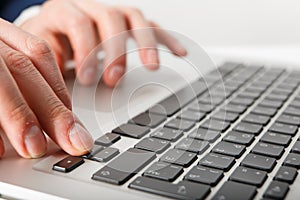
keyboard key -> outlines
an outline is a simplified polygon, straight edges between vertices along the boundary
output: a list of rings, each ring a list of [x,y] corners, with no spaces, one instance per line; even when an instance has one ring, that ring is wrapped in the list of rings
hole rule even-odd
[[[284,111],[283,113],[287,115],[295,116],[300,117],[300,108],[296,108],[294,107],[288,106]]]
[[[229,128],[230,124],[226,122],[218,120],[212,119],[208,119],[205,121],[200,126],[201,128],[205,128],[207,129],[219,131],[223,132],[227,130]]]
[[[218,112],[212,115],[211,118],[214,119],[220,120],[232,123],[238,119],[239,115],[240,114],[227,112],[222,111],[218,111]]]
[[[182,181],[176,184],[174,184],[164,181],[151,178],[143,177],[137,177],[129,186],[130,188],[160,195],[175,199],[203,199],[210,193],[210,189],[209,186],[201,184],[191,182],[187,181]]]
[[[239,96],[240,97],[247,98],[256,99],[261,95],[258,93],[256,93],[244,91],[240,93]]]
[[[284,124],[288,124],[298,126],[300,126],[300,117],[289,115],[284,114],[280,115],[278,119],[276,121]]]
[[[151,130],[147,127],[145,127],[132,124],[124,124],[120,126],[112,131],[112,132],[117,133],[122,135],[131,137],[136,138],[140,138],[147,134]]]
[[[278,109],[273,108],[269,108],[260,106],[256,106],[252,111],[251,113],[254,114],[269,116],[273,117],[276,114],[277,110]]]
[[[241,165],[248,167],[257,169],[262,170],[269,172],[273,169],[276,163],[276,161],[274,158],[270,158],[265,156],[257,155],[251,153],[247,155],[241,163]]]
[[[136,148],[145,150],[157,153],[158,154],[162,153],[163,152],[169,147],[170,147],[170,142],[169,142],[165,140],[161,140],[156,138],[145,138],[140,141],[134,146]]]
[[[199,128],[191,132],[188,136],[188,137],[192,138],[206,141],[210,142],[214,142],[216,139],[220,137],[221,133],[222,132],[210,130],[202,128]]]
[[[183,168],[179,166],[161,162],[157,162],[153,164],[147,169],[145,171],[143,174],[145,176],[159,179],[167,181],[173,181],[183,172]]]
[[[239,166],[232,174],[230,177],[230,180],[243,183],[250,184],[259,187],[261,187],[267,178],[267,172],[255,169],[247,168],[248,167]]]
[[[285,166],[281,166],[278,171],[274,178],[275,180],[290,183],[288,184],[292,184],[294,181],[297,175],[297,169],[295,168]]]
[[[284,147],[282,146],[270,144],[259,142],[253,147],[252,152],[253,153],[262,155],[275,158],[278,159],[281,157],[284,152]]]
[[[151,133],[151,135],[149,136],[161,139],[166,140],[173,142],[178,140],[179,138],[183,136],[183,131],[179,130],[171,129],[167,128],[163,128],[155,132]]]
[[[190,138],[183,138],[174,148],[184,150],[192,152],[199,154],[201,154],[209,147],[209,143],[207,141],[203,141]]]
[[[243,133],[235,131],[231,131],[227,133],[223,138],[224,141],[230,142],[238,144],[240,144],[248,146],[254,141],[254,135]]]
[[[200,183],[207,184],[214,186],[223,178],[223,171],[209,168],[201,166],[195,166],[185,175],[184,179],[187,180]]]
[[[263,196],[267,198],[278,199],[284,199],[287,194],[289,189],[289,185],[286,183],[281,182],[277,181],[272,181],[271,183],[266,190]]]
[[[90,152],[82,156],[84,158],[88,159],[92,157],[94,155],[100,151],[104,149],[104,147],[99,145],[94,145],[94,146]]]
[[[245,152],[246,148],[244,145],[231,143],[227,142],[221,141],[212,149],[212,152],[226,155],[236,157],[234,158],[238,158]]]
[[[109,146],[121,139],[120,135],[113,133],[106,133],[106,134],[102,136],[97,139],[96,138],[95,144],[99,145],[108,146]]]
[[[270,117],[262,115],[253,114],[249,113],[251,114],[247,114],[242,120],[244,122],[253,123],[251,124],[267,125],[269,123],[270,119]]]
[[[174,164],[179,165],[186,167],[187,167],[191,164],[197,159],[197,155],[193,153],[184,151],[183,150],[175,149],[171,149],[163,155],[160,159],[160,161],[162,161]]]
[[[297,100],[293,100],[289,105],[293,107],[300,108],[300,101],[296,99]]]
[[[189,121],[178,119],[172,119],[172,120],[166,123],[165,126],[165,127],[172,128],[178,130],[188,131],[189,130],[194,126],[195,122]]]
[[[278,109],[283,105],[283,101],[274,100],[270,100],[267,99],[263,100],[260,104],[259,102],[259,106],[268,107]]]
[[[286,101],[288,97],[287,95],[282,95],[274,93],[271,93],[267,95],[266,99],[273,100]]]
[[[154,159],[156,158],[155,153],[138,149],[132,148],[130,148],[119,156],[117,157],[105,166],[92,175],[92,179],[95,180],[107,182],[112,184],[116,184],[119,185],[123,184],[142,169],[144,167]]]
[[[220,109],[226,112],[231,112],[240,114],[244,113],[247,109],[247,107],[242,105],[237,105],[229,103],[230,104],[227,104]]]
[[[209,113],[216,107],[213,105],[207,104],[203,104],[196,102],[193,103],[188,106],[188,109],[193,111],[205,113]]]
[[[148,113],[143,113],[135,117],[131,120],[131,122],[142,126],[148,126],[152,128],[156,127],[160,124],[166,120],[166,116],[162,115],[158,115],[150,113],[146,112]]]
[[[227,171],[232,167],[235,162],[234,158],[232,157],[220,155],[218,154],[210,153],[204,157],[199,161],[199,165],[201,165],[214,168],[219,169],[226,171]]]
[[[287,147],[291,141],[291,136],[277,133],[270,132],[266,132],[261,139],[262,142],[274,144],[281,145]]]
[[[300,155],[298,154],[293,153],[289,153],[285,160],[283,164],[287,166],[293,167],[295,168],[300,169]]]
[[[300,154],[300,141],[296,141],[296,142],[293,146],[291,150],[291,152]]]
[[[224,101],[225,99],[225,97],[226,93],[225,95],[223,90],[223,95],[221,92],[222,96],[211,96],[211,94],[209,94],[206,96],[202,96],[198,98],[199,102],[200,103],[212,105],[218,105]]]
[[[247,107],[251,105],[254,101],[252,98],[245,98],[241,97],[237,97],[232,100],[231,101],[232,104],[235,104],[247,106]]]
[[[246,200],[253,200],[257,192],[255,186],[252,186],[244,184],[238,183],[232,181],[228,181],[226,182],[225,182],[216,194],[212,199],[213,200],[237,200],[241,199]]]
[[[253,124],[245,122],[240,122],[240,123],[236,125],[233,129],[233,130],[237,131],[251,134],[258,135],[262,130],[263,129],[261,125]]]
[[[202,120],[205,116],[205,114],[203,113],[193,111],[189,110],[185,110],[187,111],[183,111],[183,112],[179,114],[177,118],[187,120],[198,122]]]
[[[293,125],[288,125],[280,123],[274,123],[270,128],[269,130],[273,132],[282,133],[282,134],[293,135],[291,136],[295,135],[298,129],[298,127]]]
[[[84,163],[84,162],[83,158],[71,156],[69,156],[67,157],[53,165],[53,167],[52,169],[56,171],[63,172],[65,173],[70,172]]]
[[[119,150],[115,148],[111,147],[108,147],[103,150],[90,157],[90,159],[94,160],[95,161],[102,162],[106,162],[110,160],[115,157],[115,156],[119,154]]]

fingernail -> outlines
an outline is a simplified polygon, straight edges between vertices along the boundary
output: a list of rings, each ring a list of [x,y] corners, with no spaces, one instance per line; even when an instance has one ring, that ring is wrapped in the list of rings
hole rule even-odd
[[[124,73],[124,69],[125,69],[124,67],[119,65],[114,65],[116,66],[112,66],[109,72],[109,79],[114,81],[115,82],[116,82],[122,77]]]
[[[73,146],[74,147],[79,150],[79,151],[84,152],[91,150],[93,146],[93,139],[86,129],[80,124],[76,122],[75,122],[74,126],[71,129],[69,133],[69,138]]]
[[[97,71],[96,67],[94,67],[90,66],[92,67],[88,67],[84,69],[83,69],[81,78],[81,82],[86,85],[90,84],[94,82],[95,82],[96,77],[97,75]]]
[[[46,140],[41,130],[38,126],[31,126],[25,136],[25,142],[26,148],[31,158],[38,158],[42,156],[46,153],[47,145]]]
[[[153,70],[158,69],[159,65],[158,67],[159,60],[158,58],[158,54],[157,50],[152,49],[148,49],[150,50],[147,50],[147,55],[146,53],[147,59],[147,64],[148,68],[152,69]]]

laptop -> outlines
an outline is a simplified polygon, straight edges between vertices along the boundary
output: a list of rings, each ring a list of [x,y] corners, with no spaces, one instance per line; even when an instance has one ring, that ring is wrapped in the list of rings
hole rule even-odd
[[[215,69],[213,61],[196,51],[188,51],[195,52],[194,60],[202,60],[201,67],[196,69],[184,59],[178,58],[167,53],[163,57],[160,70],[150,73],[138,64],[131,64],[128,72],[115,89],[110,89],[100,84],[95,87],[86,87],[78,85],[72,78],[66,78],[66,83],[72,95],[73,107],[74,111],[84,123],[95,139],[95,145],[91,152],[80,157],[67,155],[49,140],[49,151],[43,158],[30,160],[20,158],[4,137],[7,152],[0,162],[0,196],[5,199],[157,199],[212,199],[216,200],[239,199],[298,199],[300,182],[298,171],[300,167],[300,144],[298,128],[300,124],[300,71],[283,67],[237,62],[226,62],[218,63]],[[133,56],[128,59],[138,63],[138,58]]]

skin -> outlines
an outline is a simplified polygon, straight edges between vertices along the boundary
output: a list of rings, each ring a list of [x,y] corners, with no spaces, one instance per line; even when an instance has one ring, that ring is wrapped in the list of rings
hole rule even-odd
[[[15,149],[23,158],[35,158],[40,157],[46,153],[47,147],[46,134],[66,152],[78,156],[86,153],[93,147],[93,140],[81,122],[73,115],[70,98],[63,80],[62,73],[65,68],[64,64],[67,60],[74,59],[76,63],[75,71],[80,82],[86,86],[94,82],[95,67],[81,68],[81,64],[93,48],[102,41],[105,41],[122,32],[127,30],[154,27],[159,27],[155,23],[147,20],[137,8],[109,6],[93,0],[51,0],[43,4],[39,14],[23,23],[19,28],[1,19],[0,20],[0,93],[1,100],[0,109],[0,125]],[[141,62],[150,70],[158,70],[159,62],[158,53],[156,47],[158,42],[165,45],[176,55],[183,56],[187,53],[184,47],[180,45],[178,41],[160,29],[145,29],[142,34],[132,35],[138,45]],[[111,87],[115,86],[126,70],[126,54],[108,64],[102,78],[104,82]],[[125,40],[119,39],[106,50],[106,57],[112,57],[126,51]],[[5,148],[0,136],[0,157],[4,154]]]

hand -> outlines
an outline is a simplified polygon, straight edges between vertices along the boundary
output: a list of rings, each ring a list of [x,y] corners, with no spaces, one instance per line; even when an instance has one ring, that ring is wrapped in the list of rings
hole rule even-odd
[[[132,29],[158,27],[155,23],[148,21],[138,9],[127,7],[116,7],[104,5],[94,0],[52,0],[45,3],[42,7],[38,15],[26,21],[21,27],[25,30],[47,41],[54,51],[57,61],[63,70],[65,61],[73,58],[76,62],[77,77],[82,84],[90,84],[95,81],[96,67],[91,66],[85,69],[79,69],[83,61],[91,51],[94,48],[102,41],[106,40],[121,32]],[[145,29],[142,34],[132,35],[136,41],[139,48],[148,47],[139,51],[142,62],[148,69],[153,70],[158,69],[159,60],[156,46],[158,42],[164,44],[176,55],[183,56],[187,53],[185,49],[177,40],[160,29],[152,30],[154,29]],[[114,86],[124,73],[126,64],[126,56],[121,56],[108,66],[103,75],[104,82],[109,86]],[[118,41],[114,46],[110,46],[109,53],[119,56],[126,51],[125,41]]]
[[[1,19],[0,20],[0,97],[1,101],[0,108],[0,121],[1,127],[7,136],[13,146],[20,155],[25,158],[34,158],[42,156],[46,152],[47,146],[47,142],[44,134],[42,130],[54,141],[68,153],[74,155],[80,155],[85,153],[93,147],[93,140],[81,123],[73,115],[71,108],[71,102],[60,71],[52,51],[46,42],[28,33]],[[0,158],[4,153],[4,145],[0,135]]]

